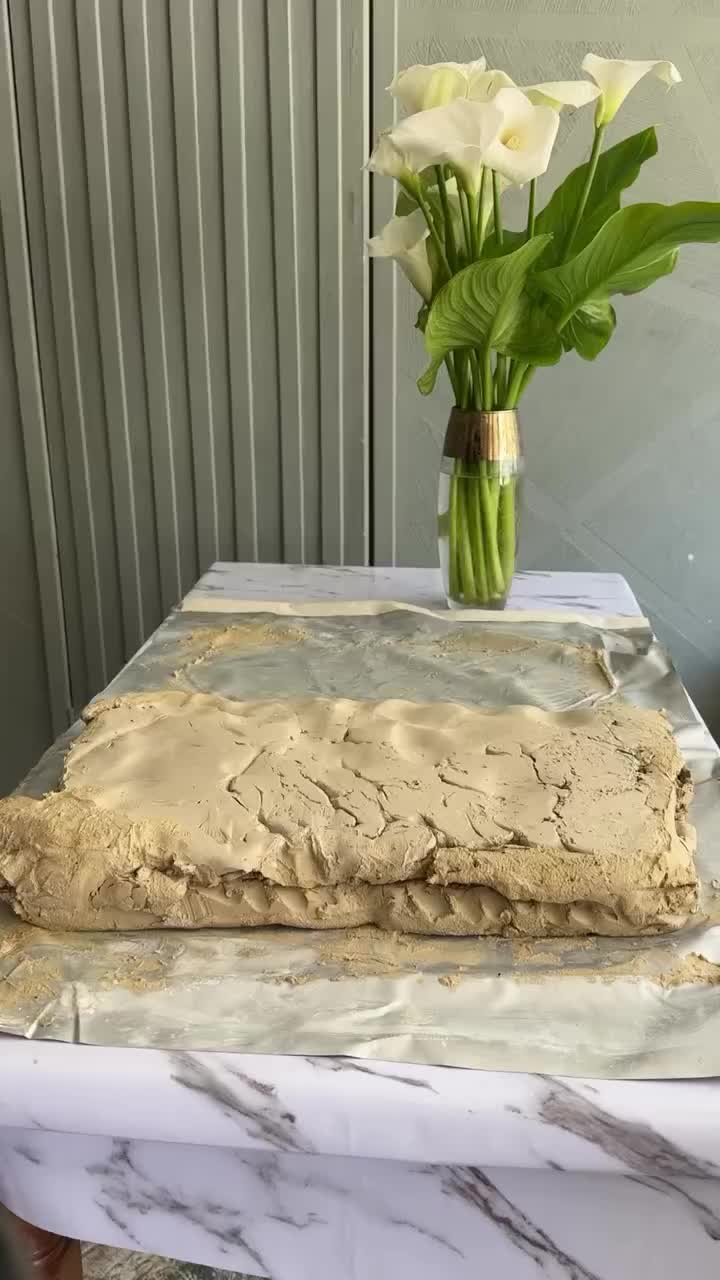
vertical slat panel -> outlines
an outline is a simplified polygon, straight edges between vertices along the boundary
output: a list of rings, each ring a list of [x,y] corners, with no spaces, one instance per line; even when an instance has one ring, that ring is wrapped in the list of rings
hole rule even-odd
[[[80,592],[80,584],[62,406],[51,294],[36,100],[30,29],[30,14],[25,0],[10,0],[11,41],[20,146],[37,347],[43,394],[43,406],[63,602],[64,624],[72,703],[75,711],[84,704],[90,693]]]
[[[29,481],[39,513],[36,536],[58,547],[42,557],[43,592],[57,627],[61,584],[72,700],[76,707],[102,686],[201,570],[216,558],[349,562],[367,560],[369,293],[364,245],[368,218],[367,176],[362,172],[368,142],[370,0],[96,0],[1,0],[10,13],[23,182],[15,189],[16,221],[24,199],[30,271],[11,288],[15,320],[36,343],[34,376],[29,343],[24,343],[23,416],[36,424]],[[62,655],[54,675],[56,706],[62,700]]]
[[[185,366],[185,330],[183,318],[168,11],[165,4],[141,0],[124,0],[123,15],[134,206],[152,467],[163,611],[167,611],[187,590],[197,575],[197,560],[189,412]]]
[[[236,516],[236,556],[242,560],[277,560],[282,558],[282,515],[280,507],[280,453],[277,349],[275,324],[270,137],[265,0],[219,0],[219,47],[228,341],[230,368]]]
[[[372,296],[373,334],[373,374],[372,397],[373,429],[373,516],[372,545],[373,563],[394,565],[397,560],[396,496],[398,483],[397,414],[397,334],[398,288],[397,271],[390,263],[373,263]],[[398,0],[373,0],[373,57],[372,126],[374,135],[393,124],[393,101],[384,89],[393,78],[398,56]],[[374,177],[371,186],[372,233],[376,235],[393,213],[394,191],[392,182]]]
[[[218,107],[216,6],[197,0],[173,0],[170,13],[177,162],[179,190],[183,284],[192,428],[198,546],[201,571],[216,558],[232,559],[235,545],[228,378],[222,221],[222,187]]]
[[[369,84],[369,24],[367,0],[316,0],[318,195],[320,334],[320,400],[322,467],[322,552],[325,563],[367,563],[368,550],[367,525],[368,385],[368,267],[365,249],[367,234],[367,175],[364,170],[369,132],[368,106]]]
[[[90,235],[74,6],[70,0],[30,0],[31,23],[50,279],[81,595],[89,687],[99,690],[121,663],[125,651],[118,583],[117,560],[97,322],[93,266],[88,250]]]
[[[16,381],[21,420],[44,641],[44,654],[52,729],[57,735],[70,723],[71,706],[62,591],[39,362],[25,210],[25,199],[15,99],[15,76],[10,35],[10,18],[6,0],[0,4],[0,104],[6,127],[0,134],[0,211]],[[12,542],[4,545],[6,554],[16,568],[16,549]],[[7,414],[5,440],[10,433],[9,404],[6,397],[2,403]],[[14,596],[22,584],[16,583],[12,592]],[[15,610],[14,598],[7,602]],[[10,355],[9,332],[6,350]]]
[[[147,414],[127,128],[127,109],[119,0],[76,0],[76,15],[98,319],[111,472],[126,653],[135,650],[161,618]]]
[[[10,790],[52,739],[52,731],[48,703],[47,663],[44,652],[40,594],[36,569],[26,471],[32,457],[24,454],[23,431],[28,427],[19,404],[21,361],[14,368],[13,351],[22,340],[11,319],[5,268],[16,246],[5,240],[0,226],[0,401],[3,417],[3,464],[0,476],[0,544],[4,551],[0,563],[0,635],[2,639],[2,661],[0,665],[0,706],[5,730],[0,738],[0,794]]]
[[[318,331],[316,133],[314,5],[311,0],[267,0],[269,49],[277,314],[280,372],[280,395],[284,536],[284,558],[310,564],[321,556],[319,465]]]

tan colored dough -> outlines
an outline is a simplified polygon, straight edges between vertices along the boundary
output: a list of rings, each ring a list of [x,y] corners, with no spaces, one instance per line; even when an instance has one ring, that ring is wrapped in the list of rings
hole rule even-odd
[[[215,925],[280,924],[332,927],[374,923],[387,928],[453,934],[633,934],[680,927],[695,907],[697,890],[692,831],[685,821],[690,782],[664,717],[616,702],[601,710],[549,714],[527,706],[492,712],[452,704],[309,699],[240,703],[202,694],[161,691],[91,705],[87,727],[68,752],[63,789],[39,801],[16,796],[0,803],[0,892],[26,920],[49,927],[77,929]]]

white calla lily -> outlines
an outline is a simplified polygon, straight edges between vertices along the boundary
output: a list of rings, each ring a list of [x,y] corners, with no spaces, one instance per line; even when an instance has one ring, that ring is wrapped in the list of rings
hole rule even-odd
[[[486,69],[486,59],[482,57],[467,63],[444,62],[427,65],[414,65],[398,73],[387,88],[406,110],[413,113],[445,105],[456,99],[471,96],[470,88]]]
[[[375,146],[367,163],[367,169],[384,176],[389,176],[401,181],[418,171],[410,166],[409,159],[397,146],[393,138],[393,129],[386,129],[381,132]]]
[[[601,93],[599,86],[587,80],[571,80],[573,81],[545,82],[523,87],[523,91],[534,105],[545,105],[560,111],[565,107],[576,109],[588,104],[596,99]]]
[[[393,176],[406,183],[409,177],[432,165],[447,163],[452,165],[469,191],[478,193],[486,152],[497,137],[503,118],[493,103],[457,99],[447,105],[420,112],[403,120],[393,129],[382,135],[369,162],[369,169]]]
[[[559,126],[559,113],[549,106],[532,104],[524,92],[516,88],[504,88],[497,93],[490,106],[500,112],[502,119],[498,135],[487,150],[484,163],[515,185],[521,185],[546,172]]]
[[[396,261],[413,286],[426,302],[431,299],[433,286],[432,273],[427,248],[428,226],[420,209],[404,217],[393,216],[380,233],[368,241],[369,256],[391,258]]]
[[[682,77],[673,63],[666,60],[645,61],[641,60],[609,59],[590,53],[585,56],[581,68],[593,77],[602,92],[596,111],[596,126],[605,126],[611,121],[629,93],[644,76],[651,73],[670,86],[681,82]]]
[[[509,87],[516,87],[515,83],[508,74],[499,69],[483,70],[474,76],[468,90],[467,97],[475,101],[487,102],[492,101],[501,89]]]
[[[438,130],[438,142],[441,146],[441,161],[452,166],[467,191],[475,195],[479,192],[484,168],[488,163],[487,156],[489,148],[495,143],[502,124],[502,115],[492,102],[468,100],[457,100],[441,110],[443,114],[440,119],[440,110],[434,123]]]

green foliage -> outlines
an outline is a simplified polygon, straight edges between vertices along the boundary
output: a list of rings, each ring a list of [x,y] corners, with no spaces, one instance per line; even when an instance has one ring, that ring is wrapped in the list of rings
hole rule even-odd
[[[684,202],[669,206],[646,203],[621,207],[622,193],[635,182],[644,163],[658,152],[656,131],[651,126],[623,140],[599,155],[578,227],[573,236],[572,257],[564,262],[568,236],[583,199],[590,169],[588,161],[568,175],[535,219],[533,239],[527,240],[525,232],[505,230],[501,241],[491,233],[484,242],[481,259],[463,267],[469,253],[457,208],[453,208],[457,273],[439,288],[447,273],[433,241],[427,243],[437,293],[431,305],[420,309],[417,326],[424,334],[430,365],[417,384],[423,395],[432,391],[440,367],[453,350],[493,351],[527,366],[556,363],[563,351],[575,350],[585,360],[594,360],[607,345],[617,325],[611,295],[637,293],[674,269],[680,244],[692,242],[720,243],[720,202]],[[419,175],[426,205],[442,239],[446,229],[434,167]],[[404,216],[418,207],[411,194],[400,191],[395,212]]]
[[[417,202],[413,197],[404,187],[400,187],[396,198],[395,211],[396,216],[406,216],[419,207]],[[419,181],[427,196],[432,188],[437,186],[437,177],[435,167],[430,166],[417,175]],[[439,208],[439,197],[436,190],[432,195],[437,198],[437,203]]]
[[[561,331],[561,337],[564,349],[568,351],[573,349],[585,360],[594,360],[606,346],[613,334],[617,322],[614,309],[609,301],[600,299],[590,301],[576,311]]]
[[[427,252],[432,274],[433,286],[433,293],[436,293],[446,279],[446,272],[441,262],[436,246],[432,237],[428,237],[426,241]]]
[[[577,253],[592,239],[609,217],[619,209],[621,193],[635,182],[644,162],[657,154],[658,147],[655,127],[649,127],[616,144],[600,155],[582,219],[574,238],[573,252]],[[550,268],[561,261],[567,236],[587,178],[589,161],[575,168],[558,187],[545,207],[536,217],[534,233],[554,236],[535,268]],[[501,246],[493,235],[488,239],[485,252],[488,257],[505,256],[525,241],[525,232],[505,230]]]
[[[616,144],[600,155],[582,219],[574,238],[572,253],[576,254],[590,242],[604,224],[620,207],[620,196],[637,178],[643,163],[657,153],[657,137],[654,127],[650,127]],[[547,205],[538,215],[535,226],[536,233],[551,233],[554,238],[543,257],[542,267],[547,268],[557,265],[586,181],[589,164],[585,163],[572,171],[556,190]]]
[[[431,394],[434,389],[438,373],[444,361],[444,357],[440,356],[432,360],[430,364],[423,374],[417,379],[417,386],[421,394],[425,396]]]
[[[621,209],[610,218],[580,253],[568,262],[536,274],[535,283],[553,302],[553,310],[561,330],[578,311],[592,301],[605,301],[614,293],[630,294],[642,290],[674,268],[678,246],[685,242],[720,242],[720,204],[712,202],[683,202],[675,205],[639,204]]]
[[[439,366],[450,351],[460,348],[491,348],[503,354],[536,364],[553,364],[561,354],[560,339],[548,315],[525,291],[527,275],[533,263],[544,251],[548,242],[548,236],[536,236],[511,254],[495,260],[482,260],[463,269],[442,288],[431,305],[425,329],[425,345],[433,363],[418,382],[421,393],[427,394],[432,390]]]
[[[483,251],[483,257],[493,259],[507,256],[526,242],[526,233],[522,231],[515,231],[505,228],[501,244],[494,233],[487,238]]]

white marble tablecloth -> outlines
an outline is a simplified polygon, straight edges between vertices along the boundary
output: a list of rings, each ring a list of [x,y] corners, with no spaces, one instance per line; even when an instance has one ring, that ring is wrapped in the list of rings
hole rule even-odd
[[[720,1086],[715,1082],[604,1082],[336,1059],[106,1048],[0,1038],[0,1199],[22,1217],[60,1233],[286,1280],[478,1280],[634,1280],[645,1275],[713,1280],[720,1274]],[[441,603],[439,576],[427,570],[317,569],[219,564],[209,571],[194,592],[263,599],[395,598],[433,606]],[[625,581],[616,575],[519,574],[510,605],[618,614],[639,612]]]

